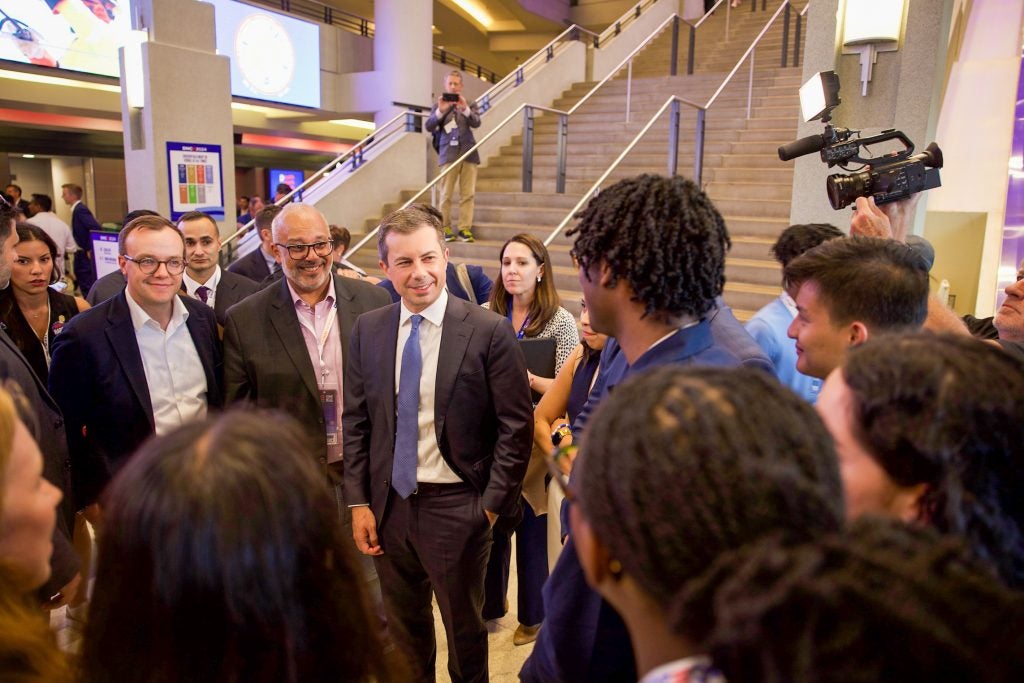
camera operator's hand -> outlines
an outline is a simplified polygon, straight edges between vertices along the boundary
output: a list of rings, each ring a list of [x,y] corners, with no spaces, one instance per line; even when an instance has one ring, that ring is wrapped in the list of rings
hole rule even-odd
[[[464,114],[468,113],[469,105],[467,101],[464,96],[460,94],[457,104],[458,111],[464,113]]]
[[[923,193],[916,193],[907,198],[885,204],[875,208],[882,211],[889,219],[893,235],[893,239],[905,243],[907,237],[911,232],[912,223],[916,210],[916,206]],[[870,203],[874,204],[873,198]]]
[[[857,197],[855,201],[855,209],[851,218],[850,232],[851,236],[860,236],[893,239],[894,236],[890,219],[882,209],[877,206],[873,197]]]
[[[437,109],[440,114],[445,114],[451,107],[455,103],[444,100],[443,95],[440,95],[437,100]]]

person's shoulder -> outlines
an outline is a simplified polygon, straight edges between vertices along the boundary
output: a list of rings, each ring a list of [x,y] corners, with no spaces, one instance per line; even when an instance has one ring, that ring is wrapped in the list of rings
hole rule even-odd
[[[194,315],[206,321],[212,320],[216,323],[216,316],[212,308],[208,305],[184,294],[177,295],[184,305],[190,316]]]
[[[221,283],[230,285],[232,287],[240,290],[249,294],[256,293],[259,289],[259,284],[252,280],[252,279],[226,269],[221,269]]]
[[[359,302],[365,305],[369,304],[373,309],[390,304],[392,300],[387,290],[377,285],[357,279],[334,275],[335,287],[345,289]]]
[[[268,308],[281,294],[278,283],[273,283],[261,288],[257,282],[255,291],[230,307],[227,312],[227,320],[244,316],[249,317]],[[264,324],[261,319],[260,324]]]

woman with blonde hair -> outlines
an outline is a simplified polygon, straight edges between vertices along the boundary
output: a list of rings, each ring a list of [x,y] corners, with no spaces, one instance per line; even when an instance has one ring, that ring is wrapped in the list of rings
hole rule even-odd
[[[43,477],[43,459],[38,447],[17,414],[11,394],[0,388],[0,680],[61,682],[70,680],[70,672],[50,630],[45,612],[36,605],[34,591],[45,583],[50,575],[50,558],[53,549],[52,540],[57,517],[56,509],[62,497],[61,491]]]

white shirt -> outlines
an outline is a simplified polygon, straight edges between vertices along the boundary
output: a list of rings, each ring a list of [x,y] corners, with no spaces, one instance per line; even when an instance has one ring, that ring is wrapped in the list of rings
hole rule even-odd
[[[206,304],[212,309],[215,305],[216,292],[221,276],[221,267],[217,265],[213,274],[205,283],[198,283],[189,276],[187,269],[183,274],[183,284],[188,295],[193,298],[200,300],[195,291],[201,286],[205,286],[210,290],[207,295],[207,299]]]
[[[267,265],[270,274],[273,274],[278,264],[273,254],[268,255],[265,251],[264,252],[261,245],[259,248],[260,252],[264,259]],[[291,258],[289,257],[286,255],[287,258]]]
[[[40,228],[52,238],[57,246],[59,260],[67,253],[75,252],[78,248],[68,225],[52,212],[40,212],[26,221]]]
[[[156,435],[162,435],[187,422],[205,417],[207,412],[207,381],[202,363],[186,324],[188,312],[180,298],[174,296],[171,320],[165,330],[135,302],[130,292],[125,292],[143,365],[152,407]]]
[[[419,327],[419,338],[422,362],[422,370],[420,382],[420,400],[418,416],[417,469],[417,483],[459,483],[463,481],[448,465],[442,457],[438,443],[435,425],[435,389],[443,320],[448,301],[448,292],[444,288],[437,300],[420,313],[424,318]],[[395,377],[396,398],[400,382],[403,350],[411,333],[412,325],[410,319],[413,314],[402,301],[397,339]]]

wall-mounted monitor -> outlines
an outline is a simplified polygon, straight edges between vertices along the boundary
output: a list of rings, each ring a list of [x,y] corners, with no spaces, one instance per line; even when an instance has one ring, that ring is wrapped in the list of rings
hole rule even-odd
[[[305,178],[305,173],[301,170],[277,169],[269,169],[269,179],[267,197],[275,197],[277,185],[286,184],[293,190],[301,185]]]
[[[34,65],[114,77],[119,78],[118,48],[126,42],[131,29],[129,0],[101,0],[86,2],[79,0],[0,0],[0,59]]]
[[[231,57],[231,89],[233,95],[243,97],[314,108],[320,108],[319,27],[315,24],[231,0],[204,0],[214,5],[217,52]]]

